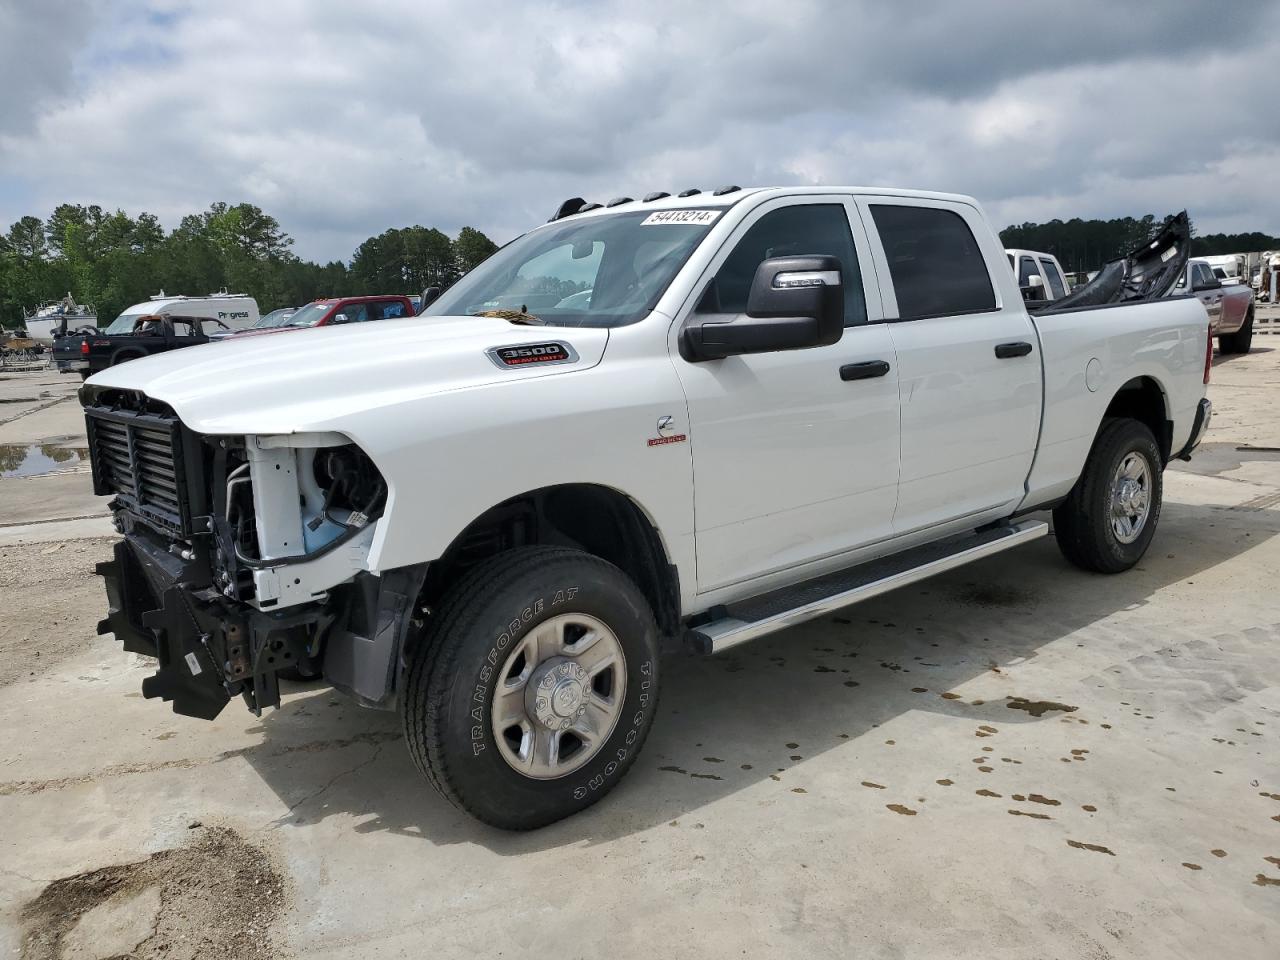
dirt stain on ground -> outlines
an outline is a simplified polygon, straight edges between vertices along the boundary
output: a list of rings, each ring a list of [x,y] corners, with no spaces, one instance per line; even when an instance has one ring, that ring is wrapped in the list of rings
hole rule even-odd
[[[1258,886],[1280,886],[1280,878],[1271,878],[1259,873],[1252,883]]]
[[[917,811],[901,804],[895,804],[886,804],[887,809],[899,814],[909,816],[913,816],[917,815]]]
[[[1202,869],[1200,865],[1188,862],[1183,862],[1181,865],[1189,869],[1194,871],[1198,871]]]
[[[1027,796],[1028,801],[1045,805],[1058,806],[1060,805],[1060,801],[1055,799],[1049,798],[1036,793],[1032,793]]]
[[[1013,709],[1022,710],[1037,718],[1043,716],[1045,712],[1054,711],[1072,712],[1079,710],[1077,706],[1052,701],[1042,700],[1033,701],[1025,698],[1017,697],[1008,697],[1006,707]]]
[[[723,779],[722,777],[713,774],[691,773],[690,776],[694,778],[705,779],[719,781]]]
[[[879,789],[885,789],[887,788],[883,785],[869,781],[862,781],[861,785],[868,788]]]
[[[186,846],[158,852],[139,862],[109,866],[53,881],[22,910],[26,928],[21,956],[26,960],[54,960],[64,955],[64,942],[87,913],[107,903],[124,904],[158,886],[160,904],[146,936],[139,943],[127,945],[125,955],[140,960],[179,956],[196,960],[263,960],[282,954],[272,929],[286,902],[286,883],[268,855],[228,827],[214,827],[204,830]]]
[[[1227,855],[1227,851],[1220,849],[1214,849],[1210,851],[1213,856],[1220,858],[1225,858]]]
[[[673,772],[681,774],[687,774],[688,770],[675,765],[667,765],[665,766],[660,766],[659,770],[667,772]]]
[[[1053,819],[1049,815],[1014,809],[1010,808],[1007,812],[1011,815],[1028,817],[1036,819],[1049,820]]]
[[[1069,846],[1078,849],[1102,853],[1113,856],[1115,856],[1114,852],[1105,846],[1068,839],[1065,841]]]
[[[983,788],[975,791],[978,796],[999,798],[1003,796],[996,792]]]
[[[935,781],[938,785],[949,786],[953,784],[953,781],[949,779],[939,779]]]

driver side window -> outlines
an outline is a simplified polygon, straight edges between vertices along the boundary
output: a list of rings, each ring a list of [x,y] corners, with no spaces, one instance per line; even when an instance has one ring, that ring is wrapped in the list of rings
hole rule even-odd
[[[841,263],[842,281],[845,303],[845,327],[866,323],[866,309],[858,261],[845,207],[838,204],[805,204],[785,207],[765,214],[747,231],[721,266],[715,277],[716,313],[745,313],[750,288],[757,268],[766,259],[789,256],[828,255],[837,257]]]

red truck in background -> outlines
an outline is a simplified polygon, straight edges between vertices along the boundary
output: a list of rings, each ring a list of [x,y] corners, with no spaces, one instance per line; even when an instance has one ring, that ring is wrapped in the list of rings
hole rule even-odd
[[[412,301],[406,296],[396,295],[383,295],[320,299],[300,308],[284,323],[275,327],[244,330],[233,335],[231,339],[274,334],[292,330],[304,329],[330,325],[358,323],[377,320],[412,317],[416,314]]]

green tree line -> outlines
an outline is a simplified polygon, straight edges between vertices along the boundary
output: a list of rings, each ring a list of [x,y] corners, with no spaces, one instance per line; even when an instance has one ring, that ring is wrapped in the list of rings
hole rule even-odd
[[[360,244],[350,262],[334,261],[323,264],[302,260],[290,251],[293,240],[281,229],[277,220],[253,204],[218,202],[202,213],[184,216],[176,228],[167,233],[154,215],[144,212],[135,217],[95,205],[60,204],[46,220],[26,215],[0,233],[0,324],[12,328],[21,326],[24,310],[71,293],[78,302],[95,305],[103,326],[129,306],[158,293],[200,295],[224,289],[253,296],[264,313],[279,306],[302,304],[321,297],[419,292],[428,285],[446,287],[498,249],[495,243],[478,230],[466,226],[452,239],[438,229],[416,226],[391,229]]]
[[[1139,218],[1053,220],[1046,223],[1024,223],[1007,227],[999,234],[1004,247],[1034,250],[1054,254],[1067,272],[1098,270],[1104,263],[1124,255],[1153,236],[1166,218],[1148,214]],[[1202,256],[1280,249],[1280,238],[1258,232],[1194,236],[1194,224],[1191,255]]]

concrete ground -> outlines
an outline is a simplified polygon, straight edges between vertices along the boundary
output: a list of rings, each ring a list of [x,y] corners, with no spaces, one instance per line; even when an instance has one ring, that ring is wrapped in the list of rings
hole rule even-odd
[[[670,660],[656,727],[636,766],[617,790],[584,814],[532,834],[510,835],[480,826],[437,797],[410,765],[396,716],[366,711],[324,688],[296,688],[281,709],[256,719],[233,702],[213,724],[175,716],[138,692],[148,665],[93,630],[106,605],[90,569],[109,544],[82,466],[45,454],[57,472],[0,481],[0,731],[0,948],[15,956],[577,957],[1174,958],[1280,957],[1280,337],[1258,336],[1253,354],[1216,360],[1210,393],[1218,415],[1200,455],[1166,473],[1164,513],[1150,553],[1133,572],[1108,578],[1068,567],[1050,538],[756,643],[722,658]],[[0,426],[0,450],[84,443],[74,399],[39,407],[79,385],[46,373],[0,380],[0,397],[20,397],[33,410]]]

